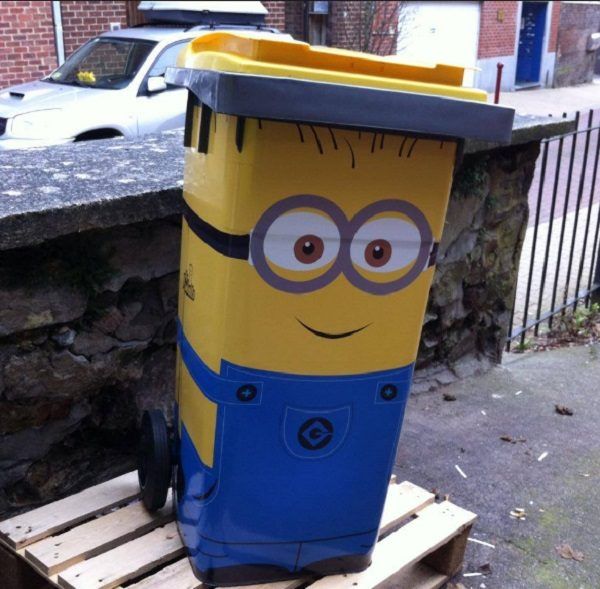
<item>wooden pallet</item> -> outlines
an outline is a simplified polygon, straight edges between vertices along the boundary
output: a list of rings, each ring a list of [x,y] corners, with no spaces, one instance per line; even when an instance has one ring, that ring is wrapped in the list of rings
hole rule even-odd
[[[0,556],[1,586],[10,589],[38,589],[56,587],[63,589],[109,589],[126,584],[128,589],[195,589],[203,586],[193,575],[176,527],[170,501],[164,509],[150,515],[138,500],[137,473],[129,473],[61,500],[0,523]],[[381,526],[380,538],[374,553],[373,564],[362,573],[257,585],[251,589],[294,589],[302,585],[312,589],[368,589],[390,587],[422,589],[438,589],[461,568],[468,535],[476,515],[447,501],[436,503],[433,494],[408,482],[398,484],[391,480]]]

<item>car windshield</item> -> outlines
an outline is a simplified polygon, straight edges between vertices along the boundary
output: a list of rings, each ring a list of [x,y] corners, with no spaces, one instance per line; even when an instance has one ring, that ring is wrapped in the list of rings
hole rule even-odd
[[[126,87],[135,76],[156,43],[145,40],[101,37],[92,40],[83,46],[73,54],[56,70],[43,80],[56,83],[106,89],[120,89]]]

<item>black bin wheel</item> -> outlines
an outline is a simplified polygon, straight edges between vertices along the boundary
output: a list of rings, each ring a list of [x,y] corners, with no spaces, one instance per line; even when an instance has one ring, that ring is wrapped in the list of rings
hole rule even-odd
[[[146,508],[150,511],[155,511],[162,508],[165,504],[171,480],[171,456],[168,431],[166,421],[162,412],[158,410],[149,410],[144,412],[142,419],[138,471],[138,478],[141,490],[141,498]]]

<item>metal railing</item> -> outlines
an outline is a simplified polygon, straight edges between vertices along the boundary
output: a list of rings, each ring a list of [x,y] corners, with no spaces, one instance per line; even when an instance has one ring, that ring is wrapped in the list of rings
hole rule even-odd
[[[600,289],[599,241],[600,223],[600,192],[597,187],[600,147],[600,111],[590,110],[584,121],[578,111],[575,131],[541,141],[541,152],[529,194],[530,218],[524,241],[506,348],[510,352],[512,341],[518,340],[521,347],[525,345],[527,336],[537,336],[545,330],[551,330],[556,316],[580,305],[589,306],[594,292]]]

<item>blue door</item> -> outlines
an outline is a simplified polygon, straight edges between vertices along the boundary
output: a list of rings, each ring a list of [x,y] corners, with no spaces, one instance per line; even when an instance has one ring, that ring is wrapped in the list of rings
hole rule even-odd
[[[521,84],[536,83],[540,81],[540,74],[547,9],[547,2],[523,2],[517,62],[516,83]]]

